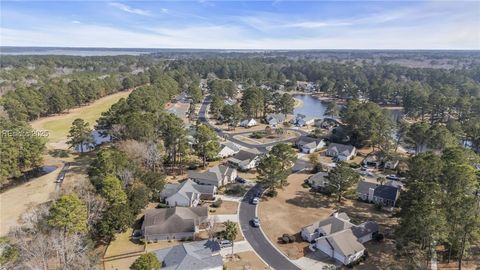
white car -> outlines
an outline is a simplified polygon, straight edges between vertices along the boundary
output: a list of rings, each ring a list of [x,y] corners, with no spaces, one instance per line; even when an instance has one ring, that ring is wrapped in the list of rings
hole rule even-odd
[[[260,225],[260,221],[258,217],[254,217],[256,218],[252,219],[252,225],[255,227],[259,227]]]
[[[258,197],[254,197],[251,202],[253,205],[257,205],[259,203],[260,199]]]

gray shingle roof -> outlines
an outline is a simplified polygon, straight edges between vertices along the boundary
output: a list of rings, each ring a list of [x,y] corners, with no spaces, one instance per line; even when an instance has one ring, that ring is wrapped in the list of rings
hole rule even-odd
[[[173,208],[147,209],[145,212],[142,228],[145,236],[159,234],[166,234],[188,232],[195,232],[195,225],[207,219],[208,217],[208,207],[175,207]]]
[[[374,191],[374,196],[389,200],[394,201],[397,199],[398,194],[398,190],[397,188],[392,186],[381,185],[377,187],[376,187]]]
[[[323,229],[327,235],[335,233],[349,228],[353,226],[348,220],[349,220],[348,216],[344,213],[341,214],[336,217],[335,216],[331,216],[325,219],[318,222],[302,228],[306,230],[310,233],[312,233],[319,228]]]
[[[357,192],[361,194],[367,194],[369,193],[369,189],[371,188],[375,189],[378,185],[374,183],[363,181],[359,181],[357,185]]]
[[[345,156],[347,156],[351,154],[355,148],[355,147],[351,145],[347,145],[334,143],[330,143],[328,147],[328,151],[332,151],[336,152]]]
[[[347,257],[365,249],[365,248],[357,239],[353,234],[351,230],[345,230],[335,234],[325,237],[325,239],[332,248],[333,249],[344,256]]]
[[[220,186],[225,176],[230,177],[234,170],[234,169],[223,165],[219,165],[212,168],[205,172],[189,171],[188,172],[188,178],[196,180],[201,181],[210,185]]]
[[[209,240],[204,241],[200,241],[185,243],[172,247],[154,251],[155,256],[163,263],[162,269],[175,270],[197,270],[217,268],[221,267],[223,263],[221,255],[217,254],[221,248],[217,242]]]

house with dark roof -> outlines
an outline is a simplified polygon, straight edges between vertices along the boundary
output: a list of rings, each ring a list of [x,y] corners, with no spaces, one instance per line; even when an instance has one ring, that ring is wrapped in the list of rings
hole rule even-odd
[[[161,191],[160,197],[167,205],[172,207],[176,206],[193,207],[197,206],[201,200],[214,200],[217,189],[217,187],[213,185],[200,185],[189,179],[179,184],[167,184],[162,192]]]
[[[376,203],[380,204],[384,206],[394,207],[399,196],[400,190],[397,186],[391,185],[381,185],[374,183],[364,181],[360,181],[357,186],[357,195],[359,199],[372,203]]]
[[[354,146],[335,143],[330,143],[326,152],[324,153],[328,156],[333,157],[341,161],[344,161],[352,159],[356,154],[356,149]]]
[[[230,157],[227,161],[230,166],[235,167],[241,170],[242,171],[247,171],[251,169],[255,168],[262,154],[262,153],[255,148],[250,148],[252,149],[242,149],[236,154],[232,157]]]
[[[205,240],[203,241],[199,241],[184,243],[175,246],[157,250],[153,252],[154,254],[162,264],[161,269],[174,270],[223,270],[223,260],[220,254],[220,246],[217,241],[209,240]]]
[[[141,229],[142,236],[147,242],[169,240],[177,239],[178,240],[193,239],[196,233],[200,231],[202,228],[206,228],[209,226],[208,215],[208,207],[175,207],[171,208],[146,209]]]
[[[311,247],[321,251],[346,265],[356,261],[363,256],[365,249],[363,243],[370,241],[374,235],[378,233],[378,225],[376,222],[370,221],[357,225],[350,222],[350,219],[346,213],[335,213],[326,219],[320,221],[305,227],[301,230],[301,235],[304,240],[312,243]]]
[[[295,144],[299,150],[303,153],[312,153],[323,148],[326,144],[324,140],[307,136],[301,136],[296,142]]]
[[[199,184],[204,185],[212,185],[218,187],[234,182],[237,176],[237,169],[222,165],[218,165],[204,172],[188,171],[188,178]]]

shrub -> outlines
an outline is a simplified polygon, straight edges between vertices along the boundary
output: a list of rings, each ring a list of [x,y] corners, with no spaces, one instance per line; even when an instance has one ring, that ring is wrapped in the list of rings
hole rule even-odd
[[[289,235],[288,237],[291,243],[295,242],[295,240],[296,240],[294,235]]]
[[[382,241],[384,239],[384,235],[380,233],[376,233],[378,234],[373,235],[373,239],[376,241]]]
[[[306,182],[304,182],[301,186],[304,188],[310,188],[310,185]]]
[[[281,236],[283,237],[289,237],[289,234],[286,233]]]
[[[282,240],[284,244],[288,244],[290,241],[289,237],[285,236],[286,237],[282,237]]]
[[[212,203],[212,207],[216,208],[220,207],[223,202],[220,198],[218,199],[214,202]]]

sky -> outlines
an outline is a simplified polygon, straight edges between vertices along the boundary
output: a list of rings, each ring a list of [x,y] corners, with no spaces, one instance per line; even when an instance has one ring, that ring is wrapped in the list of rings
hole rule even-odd
[[[280,1],[211,1],[207,0],[189,1],[88,1],[20,1],[2,0],[0,8],[0,46],[102,47],[121,48],[190,48],[215,49],[480,49],[480,1]]]

